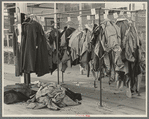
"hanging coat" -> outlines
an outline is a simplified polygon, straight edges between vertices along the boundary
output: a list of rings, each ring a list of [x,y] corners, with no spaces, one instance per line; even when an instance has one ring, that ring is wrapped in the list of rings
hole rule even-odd
[[[76,65],[80,63],[80,57],[79,44],[83,34],[83,31],[78,29],[74,31],[71,36],[69,42],[69,46],[71,49],[71,59],[72,63],[70,64],[75,65]]]
[[[69,36],[76,30],[74,28],[70,27],[63,30],[65,31],[62,32],[61,41],[61,45],[62,47],[67,46],[68,47],[70,37],[69,39]]]
[[[60,34],[62,34],[61,39],[61,47],[62,61],[61,59],[62,63],[62,67],[61,71],[64,72],[65,72],[65,71],[67,67],[67,61],[71,59],[70,54],[69,42],[70,38],[69,37],[75,30],[75,29],[71,27],[67,28],[65,27],[64,31]]]
[[[60,49],[61,40],[60,37],[61,35],[59,30],[54,28],[53,28],[50,33],[48,38],[49,40],[50,45],[51,45],[55,44],[54,45],[55,50],[57,47],[57,35],[58,37],[58,49]]]
[[[22,72],[25,73],[36,73],[37,75],[38,76],[42,76],[47,73],[49,73],[48,60],[48,52],[47,48],[46,39],[44,32],[41,25],[37,22],[33,20],[29,22],[24,22],[23,27],[22,35],[21,48],[21,64]]]
[[[89,78],[89,69],[90,71],[89,63],[91,59],[91,54],[93,50],[92,48],[91,39],[91,31],[87,29],[85,29],[83,33],[83,35],[81,39],[79,44],[81,45],[79,47],[80,51],[80,63],[82,67],[87,69],[88,70],[87,75]]]
[[[105,38],[103,34],[102,36],[103,32],[103,29],[100,27],[99,29],[100,33],[97,38],[96,41],[94,50],[93,65],[93,70],[96,71],[101,71],[102,67],[103,69],[104,63],[103,58],[102,57],[104,53],[104,49],[101,43],[101,41],[104,37]]]
[[[138,34],[136,29],[134,25],[132,24],[134,23],[129,22],[126,20],[118,20],[116,24],[120,27],[122,36],[121,35],[122,43],[122,52],[121,56],[124,63],[129,65],[127,66],[129,67],[125,66],[125,68],[129,68],[126,70],[128,71],[128,75],[131,81],[131,87],[132,89],[135,83],[135,80],[136,76],[140,74],[141,72],[141,70],[139,64],[140,57],[139,54],[140,54],[139,51],[139,47],[140,49]]]
[[[106,21],[101,24],[101,25],[104,30],[104,33],[106,38],[102,40],[103,43],[104,41],[103,46],[105,49],[105,50],[109,50],[111,48],[115,47],[117,45],[121,45],[121,42],[120,29],[117,25],[110,21]]]
[[[61,35],[59,30],[54,28],[54,29],[51,30],[48,36],[48,52],[49,52],[48,56],[49,60],[48,58],[49,62],[49,69],[51,73],[52,74],[57,68],[57,64],[60,63],[61,58],[60,49],[60,45],[61,41],[60,37]],[[58,39],[58,59],[57,56],[57,37]]]

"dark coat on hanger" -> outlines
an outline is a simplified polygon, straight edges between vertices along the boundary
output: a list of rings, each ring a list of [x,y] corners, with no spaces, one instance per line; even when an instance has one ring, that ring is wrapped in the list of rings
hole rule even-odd
[[[22,72],[26,73],[30,73],[34,72],[35,73],[39,76],[41,76],[47,73],[49,73],[48,58],[48,53],[46,39],[44,32],[41,25],[37,22],[33,20],[29,22],[24,22],[22,32],[21,50],[21,64]]]
[[[51,74],[57,69],[57,64],[60,63],[61,58],[60,49],[60,45],[61,41],[60,37],[61,35],[59,30],[54,28],[53,28],[49,34],[48,39],[48,45],[49,43],[48,48],[48,56],[49,66]],[[59,54],[57,59],[57,35],[58,37],[58,52]]]
[[[61,43],[60,35],[61,35],[59,30],[54,28],[53,28],[49,35],[49,37],[48,37],[50,45],[54,44],[55,42],[55,47],[56,45],[55,50],[57,47],[57,37],[58,35],[58,46],[60,49],[60,41]],[[59,34],[57,34],[57,33],[58,33]]]
[[[103,58],[100,58],[103,56],[104,52],[103,45],[102,47],[101,41],[104,34],[104,31],[100,25],[99,32],[100,30],[100,32],[97,38],[96,36],[96,39],[93,39],[96,41],[95,45],[95,49],[97,44],[99,50],[96,54],[95,51],[96,51],[94,48],[93,62],[93,70],[96,71],[101,71],[101,70],[104,66],[104,62]]]
[[[68,47],[70,37],[69,39],[68,37],[76,30],[74,28],[70,27],[68,29],[66,26],[61,34],[61,46],[64,46],[62,47],[67,46]]]
[[[61,34],[61,46],[62,50],[61,48],[62,58],[62,67],[61,71],[64,72],[65,72],[65,71],[67,67],[67,61],[71,59],[70,56],[70,48],[68,47],[69,43],[69,39],[71,38],[67,38],[76,30],[74,28],[70,27],[69,28],[65,27],[64,28],[64,29],[62,33]]]

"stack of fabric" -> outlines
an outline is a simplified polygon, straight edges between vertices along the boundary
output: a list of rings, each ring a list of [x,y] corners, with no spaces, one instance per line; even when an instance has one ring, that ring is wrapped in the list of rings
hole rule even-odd
[[[52,110],[61,110],[59,109],[67,106],[72,106],[81,104],[80,102],[82,99],[81,94],[77,93],[75,93],[71,91],[67,88],[65,88],[61,86],[54,83],[49,83],[43,84],[43,82],[39,89],[35,95],[31,96],[32,98],[27,101],[29,103],[27,107],[27,108],[32,109],[38,109],[42,108],[47,107]]]

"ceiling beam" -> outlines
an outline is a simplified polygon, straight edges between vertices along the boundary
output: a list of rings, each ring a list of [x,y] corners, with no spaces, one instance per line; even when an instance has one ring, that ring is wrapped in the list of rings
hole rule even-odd
[[[28,6],[26,7],[37,8],[50,9],[55,9],[52,7],[46,7],[34,6]]]
[[[4,10],[8,9],[12,9],[16,7],[14,6],[12,7],[5,7]]]
[[[28,5],[27,7],[37,8],[50,9],[54,9],[54,7],[47,7],[41,6],[39,5],[45,4],[47,3],[39,3],[41,4],[38,3],[36,4]],[[58,9],[57,7],[56,9]]]
[[[31,4],[33,3],[27,5],[29,6],[27,7],[38,6],[42,4],[44,3],[37,3],[33,4],[35,3]]]

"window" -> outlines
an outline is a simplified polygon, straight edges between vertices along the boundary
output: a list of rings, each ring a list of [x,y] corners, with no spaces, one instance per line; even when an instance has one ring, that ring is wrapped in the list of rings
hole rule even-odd
[[[74,4],[76,3],[72,4],[68,3],[66,4],[65,5],[65,11],[75,11],[79,10],[79,4]]]
[[[10,27],[10,18],[8,16],[4,16],[4,29],[9,29]]]

